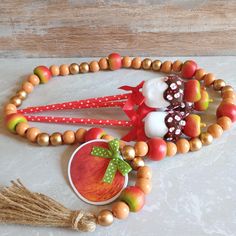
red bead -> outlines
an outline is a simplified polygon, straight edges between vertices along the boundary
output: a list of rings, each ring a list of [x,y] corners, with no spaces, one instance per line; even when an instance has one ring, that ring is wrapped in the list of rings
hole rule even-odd
[[[85,142],[87,142],[91,140],[97,139],[101,139],[103,135],[104,136],[106,134],[104,130],[100,128],[95,127],[90,129],[86,132],[85,137]]]
[[[236,106],[235,104],[227,103],[222,103],[218,108],[216,114],[217,114],[217,118],[224,116],[226,116],[230,118],[232,122],[235,122],[236,120]]]
[[[108,56],[108,61],[110,70],[116,70],[121,68],[122,64],[122,59],[120,55],[120,54],[117,53],[113,53]]]
[[[150,140],[149,138],[147,145],[148,143],[149,150],[147,156],[150,159],[156,161],[162,160],[166,155],[167,151],[167,146],[165,141],[161,138],[151,138]]]
[[[187,62],[186,60],[182,67],[181,73],[183,78],[189,79],[193,77],[197,69],[197,65],[196,62],[192,61],[193,60],[188,60]]]

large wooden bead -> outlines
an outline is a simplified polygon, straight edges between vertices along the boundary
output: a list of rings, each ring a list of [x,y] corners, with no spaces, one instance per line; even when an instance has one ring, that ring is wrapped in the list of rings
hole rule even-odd
[[[201,69],[197,69],[194,76],[196,78],[194,79],[201,80],[202,80],[206,74],[206,71],[205,70],[200,68]]]
[[[37,143],[41,146],[48,146],[50,142],[50,138],[49,134],[45,133],[40,133],[37,137]]]
[[[40,80],[38,76],[34,74],[32,74],[28,77],[27,81],[28,79],[28,83],[29,82],[35,86],[37,86],[40,82]]]
[[[202,147],[202,143],[200,139],[198,138],[192,138],[189,142],[190,146],[190,150],[193,151],[197,151],[201,149]]]
[[[210,133],[206,132],[203,132],[202,134],[201,132],[200,139],[203,145],[208,145],[212,143],[213,141],[213,137]]]
[[[21,122],[17,124],[16,129],[16,133],[21,136],[25,136],[28,128],[29,128],[29,124],[25,122]]]
[[[151,59],[147,58],[146,58],[142,61],[141,65],[144,70],[150,70],[151,69],[152,61]]]
[[[89,72],[89,64],[85,62],[81,63],[79,67],[80,73],[85,73]]]
[[[160,60],[156,60],[152,62],[152,70],[155,71],[159,71],[161,67],[162,63]]]
[[[116,70],[121,68],[122,64],[122,59],[120,55],[121,54],[115,53],[113,53],[109,55],[108,58],[108,62],[110,70]]]
[[[224,91],[226,92],[222,93],[222,99],[230,99],[235,100],[235,96],[236,98],[235,93],[234,91],[227,90],[229,91]]]
[[[34,89],[33,83],[32,85],[30,82],[26,81],[22,84],[22,90],[23,90],[28,94],[32,93]]]
[[[215,80],[216,79],[214,74],[213,73],[209,73],[205,75],[203,79],[204,79],[204,83],[206,87],[207,85],[207,87],[211,85],[212,85]]]
[[[227,130],[230,129],[232,122],[230,118],[226,116],[223,116],[217,119],[217,124],[221,126],[223,130]]]
[[[126,145],[122,150],[122,155],[124,159],[130,161],[134,159],[135,157],[135,150],[132,146]]]
[[[162,160],[166,155],[167,149],[166,142],[161,138],[151,138],[150,140],[149,138],[147,145],[148,143],[148,148],[149,150],[147,156],[150,159],[156,161]]]
[[[168,73],[167,74],[171,72],[172,68],[172,62],[170,61],[164,61],[162,64],[160,71],[164,73]]]
[[[22,102],[22,98],[21,100],[18,96],[15,96],[10,99],[10,103],[16,106],[17,107],[21,106]]]
[[[221,91],[222,93],[222,94],[227,91],[234,91],[233,87],[229,85],[227,85],[223,87]]]
[[[34,69],[34,74],[38,76],[40,80],[40,83],[46,83],[51,79],[52,75],[50,70],[45,66],[39,66]]]
[[[190,145],[188,140],[183,138],[179,139],[176,143],[177,147],[177,150],[178,152],[183,154],[188,152],[190,148]]]
[[[14,114],[7,115],[5,118],[6,126],[8,130],[14,133],[16,132],[16,127],[19,123],[23,122],[27,123],[27,119],[21,114],[17,113],[12,113]]]
[[[122,63],[122,67],[126,68],[130,68],[132,63],[132,61],[131,57],[127,56],[125,56],[124,58],[123,56]]]
[[[133,69],[140,69],[141,67],[141,65],[142,61],[140,57],[137,57],[132,60],[132,64],[131,65]]]
[[[136,181],[135,186],[139,187],[146,195],[150,193],[152,189],[152,185],[150,180],[145,178],[138,178]]]
[[[220,79],[218,79],[214,81],[213,86],[214,90],[218,91],[222,89],[226,84],[224,80]]]
[[[8,115],[13,114],[17,112],[17,109],[15,105],[10,103],[5,106],[5,110],[3,111],[5,111],[5,115]]]
[[[63,142],[66,144],[73,144],[75,141],[75,133],[73,131],[69,130],[68,130],[66,131],[65,131],[62,137],[63,137]]]
[[[62,135],[58,132],[56,132],[50,135],[50,143],[54,146],[56,146],[61,145],[63,140],[62,139]]]
[[[87,132],[87,130],[83,128],[79,128],[76,132],[75,134],[76,142],[83,143],[85,142],[85,136]]]
[[[37,136],[41,133],[39,129],[35,127],[31,127],[33,128],[28,128],[26,134],[26,138],[31,142],[35,143],[37,139]]]
[[[114,220],[114,219],[113,215],[111,211],[105,209],[105,210],[100,211],[97,217],[98,224],[102,226],[108,226],[112,224]]]
[[[108,68],[108,62],[107,58],[101,58],[99,61],[99,66],[101,70],[107,70]]]
[[[167,142],[166,145],[167,143],[167,154],[165,154],[169,157],[170,157],[174,156],[177,152],[177,147],[175,143],[171,142]]]
[[[74,75],[79,73],[79,65],[77,63],[73,63],[69,66],[69,70],[70,74]]]
[[[152,177],[152,171],[150,167],[146,166],[143,166],[139,168],[137,172],[137,178],[142,178],[151,179]]]
[[[98,72],[100,69],[99,65],[97,61],[92,61],[91,63],[90,61],[89,67],[91,72]]]
[[[112,206],[112,212],[114,216],[118,219],[126,219],[128,217],[129,213],[129,207],[126,203],[121,201],[119,201],[115,202]]]
[[[59,69],[60,71],[60,75],[62,76],[66,76],[70,74],[69,66],[66,64],[62,64]]]
[[[20,98],[21,100],[25,100],[27,97],[27,92],[24,90],[19,90],[16,94],[16,96]]]
[[[137,170],[145,165],[144,160],[140,157],[135,157],[130,163],[131,166],[133,170]]]
[[[218,138],[222,135],[223,131],[222,127],[220,125],[216,124],[213,124],[209,126],[207,130],[207,132],[211,134],[213,137],[214,138]]]
[[[135,143],[134,147],[136,156],[138,156],[143,157],[147,155],[148,151],[148,146],[146,142],[142,141],[139,141]]]
[[[49,68],[52,75],[52,76],[56,76],[60,75],[60,70],[59,66],[55,65],[51,65],[53,66],[49,66],[51,67]]]
[[[173,62],[172,66],[172,70],[175,72],[180,72],[182,68],[183,62],[179,60],[177,60]]]

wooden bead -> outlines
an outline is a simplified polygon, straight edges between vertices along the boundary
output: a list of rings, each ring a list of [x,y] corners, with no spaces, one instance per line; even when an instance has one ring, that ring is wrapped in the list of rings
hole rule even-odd
[[[102,136],[102,139],[109,141],[111,141],[115,138],[113,136],[106,134]]]
[[[235,92],[233,91],[227,90],[229,91],[224,91],[226,92],[222,93],[222,99],[230,99],[235,100]]]
[[[49,68],[52,75],[53,76],[58,76],[60,74],[60,70],[59,66],[55,65],[53,65]]]
[[[85,62],[81,63],[79,67],[80,73],[85,73],[89,72],[89,64]]]
[[[83,128],[79,128],[76,132],[75,135],[76,141],[80,143],[84,143],[85,141],[85,136],[87,132],[87,130]]]
[[[16,106],[17,107],[18,107],[22,104],[22,100],[17,96],[15,96],[10,99],[10,103]]]
[[[210,133],[206,132],[204,132],[200,134],[200,139],[203,145],[208,145],[212,143],[213,141],[213,137]]]
[[[227,85],[223,87],[221,91],[222,93],[222,94],[227,91],[234,91],[233,87],[229,85]]]
[[[17,112],[17,109],[15,105],[10,103],[6,105],[4,110],[6,115],[12,114]]]
[[[150,167],[146,166],[143,166],[139,168],[137,172],[137,178],[142,178],[151,179],[152,177],[152,171]]]
[[[152,185],[150,180],[145,178],[138,178],[136,181],[135,186],[139,187],[146,195],[150,193],[152,189]]]
[[[129,207],[125,202],[121,201],[119,201],[115,202],[112,206],[112,212],[114,216],[118,219],[126,219],[128,217],[130,210],[129,212]]]
[[[202,147],[202,143],[200,139],[198,138],[192,138],[189,142],[190,146],[190,150],[193,151],[197,151],[201,149]]]
[[[161,67],[162,63],[160,60],[156,60],[152,62],[152,70],[155,71],[159,71]]]
[[[34,143],[35,141],[36,143],[37,137],[40,133],[40,130],[38,128],[32,127],[33,128],[28,128],[26,134],[26,138],[30,141]]]
[[[29,82],[35,86],[39,85],[40,81],[40,80],[38,76],[34,74],[32,74],[28,77],[27,81],[28,79],[28,83]]]
[[[167,74],[171,72],[172,68],[172,62],[170,61],[164,61],[162,64],[160,71],[164,73],[168,73]]]
[[[218,79],[214,81],[213,86],[214,90],[219,91],[226,85],[225,81],[221,79]]]
[[[137,57],[132,60],[132,64],[131,65],[133,69],[140,69],[141,67],[141,65],[142,61],[140,57]]]
[[[26,91],[22,90],[19,90],[16,94],[16,96],[20,98],[21,100],[25,100],[27,98],[27,94]]]
[[[228,103],[235,104],[235,103],[234,99],[230,98],[226,98],[222,100],[221,104],[226,103]]]
[[[167,156],[170,157],[174,156],[177,152],[177,147],[175,143],[171,142],[167,142],[166,145],[167,143]]]
[[[148,147],[147,143],[143,141],[138,141],[140,142],[136,142],[134,146],[135,151],[135,155],[138,156],[142,157],[146,156],[146,155],[148,152]]]
[[[98,72],[100,69],[99,65],[97,61],[94,61],[90,62],[89,68],[91,72]]]
[[[29,128],[29,124],[26,122],[22,122],[18,124],[17,123],[16,129],[16,133],[21,136],[25,136],[28,128]]]
[[[50,138],[49,134],[45,133],[40,133],[37,137],[37,143],[41,146],[48,146],[50,143]]]
[[[113,216],[112,212],[110,211],[105,209],[105,210],[100,211],[97,217],[98,224],[102,226],[108,226],[112,224],[114,219]]]
[[[207,130],[207,132],[211,134],[213,137],[214,138],[218,138],[222,135],[223,131],[223,130],[220,125],[216,124],[213,124],[209,126]]]
[[[125,160],[129,161],[134,159],[135,157],[135,151],[133,147],[128,145],[127,145],[123,147],[122,151],[122,155],[124,159]]]
[[[175,72],[180,72],[182,68],[183,62],[179,60],[177,60],[173,62],[172,66],[172,70]]]
[[[79,73],[79,65],[76,63],[72,63],[69,67],[70,74],[74,75]]]
[[[200,68],[201,69],[197,69],[195,73],[195,79],[199,80],[199,81],[203,79],[206,74],[206,71],[205,70]]]
[[[180,139],[176,142],[176,144],[178,153],[182,153],[183,154],[188,152],[190,148],[190,145],[188,140],[183,138],[182,138]]]
[[[221,126],[223,130],[227,130],[230,129],[230,128],[232,124],[232,122],[230,118],[226,116],[223,116],[217,119],[217,124]]]
[[[152,61],[151,59],[147,58],[146,58],[142,61],[141,65],[144,70],[150,70],[151,69]]]
[[[60,133],[56,132],[50,135],[50,142],[53,146],[57,146],[62,144],[62,135]]]
[[[99,66],[101,70],[107,70],[108,68],[108,62],[107,58],[101,58],[99,61]]]
[[[125,56],[124,58],[123,56],[122,63],[122,67],[125,68],[130,68],[132,63],[132,61],[131,57],[127,56]]]
[[[66,76],[70,74],[69,67],[67,64],[62,64],[59,69],[60,71],[60,75],[62,76]]]
[[[75,141],[75,133],[73,131],[69,130],[68,130],[64,132],[62,138],[63,138],[63,142],[66,144],[73,144]]]
[[[136,157],[130,162],[132,163],[130,163],[133,170],[138,170],[139,168],[144,166],[145,165],[144,160],[140,157]]]
[[[119,150],[120,148],[121,152],[124,147],[125,145],[126,147],[126,142],[122,140],[119,140]]]
[[[204,81],[205,86],[207,86],[207,87],[211,85],[212,85],[215,80],[215,75],[213,73],[209,73],[205,75],[203,79]]]
[[[25,81],[22,85],[22,89],[28,94],[33,92],[34,87],[33,84],[27,81]]]

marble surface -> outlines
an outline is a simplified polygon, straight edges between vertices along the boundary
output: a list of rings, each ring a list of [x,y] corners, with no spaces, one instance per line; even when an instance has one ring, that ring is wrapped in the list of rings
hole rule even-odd
[[[107,235],[132,236],[151,235],[166,236],[180,235],[185,236],[231,236],[236,235],[236,160],[235,155],[236,125],[232,129],[224,133],[222,137],[209,146],[198,152],[179,155],[173,158],[167,158],[160,162],[147,162],[153,169],[153,191],[148,197],[144,208],[139,214],[131,214],[126,221],[116,221],[110,228],[98,227],[92,235],[103,236]],[[71,209],[77,209],[82,208],[97,211],[103,208],[87,205],[77,198],[69,184],[67,174],[67,166],[69,158],[76,146],[66,146],[42,148],[29,143],[24,139],[9,133],[1,121],[0,134],[0,185],[8,185],[11,180],[20,178],[24,184],[32,190],[46,194],[56,199]],[[56,78],[46,85],[39,86],[24,104],[24,107],[31,105],[44,104],[120,93],[116,88],[124,84],[135,85],[142,80],[163,76],[157,73],[131,70],[120,70],[116,72],[101,72],[94,74],[79,75],[63,78]],[[5,104],[18,88],[25,77],[35,66],[41,64],[45,65],[86,61],[90,59],[85,58],[75,59],[51,59],[0,59],[1,82],[0,87],[0,97],[1,105]],[[236,57],[196,57],[195,59],[200,66],[224,79],[236,88],[236,74],[234,66],[236,62]],[[0,236],[14,235],[23,236],[29,235],[46,236],[78,235],[78,233],[63,229],[47,228],[35,228],[27,226],[7,225],[0,225]],[[120,110],[110,110],[105,109],[97,111],[74,112],[74,115],[97,117],[115,117],[124,118]],[[66,125],[60,125],[34,124],[45,131],[62,131],[66,129],[76,129],[76,126]],[[208,114],[202,116],[206,122],[214,121],[216,98],[211,107]],[[128,130],[122,129],[106,129],[110,134],[119,137]],[[79,235],[91,235],[89,234],[79,233]],[[173,60],[177,58],[169,58]]]

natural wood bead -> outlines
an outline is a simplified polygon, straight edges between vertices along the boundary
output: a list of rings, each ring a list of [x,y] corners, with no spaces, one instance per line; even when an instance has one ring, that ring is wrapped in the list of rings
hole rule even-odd
[[[15,96],[10,99],[10,103],[16,106],[17,107],[21,106],[22,102],[22,100],[17,96]]]
[[[182,153],[183,154],[188,152],[190,148],[190,145],[188,140],[183,138],[182,138],[180,139],[176,142],[176,144],[178,153]]]
[[[124,147],[125,145],[126,147],[126,142],[122,140],[119,140],[119,150],[120,148],[121,152]]]
[[[151,69],[152,61],[151,59],[147,58],[146,58],[142,61],[141,65],[144,70],[148,70]]]
[[[62,135],[60,133],[56,132],[50,135],[50,142],[53,146],[57,146],[62,144]]]
[[[79,128],[76,132],[75,135],[76,141],[80,143],[84,143],[85,141],[85,135],[87,132],[87,130],[83,128]]]
[[[17,107],[13,104],[10,103],[6,105],[4,110],[6,115],[12,114],[17,112]]]
[[[37,137],[40,133],[40,130],[37,128],[35,127],[31,127],[33,128],[28,128],[26,134],[26,138],[30,141],[34,143],[35,141],[36,143]]]
[[[152,62],[152,70],[155,71],[159,71],[161,67],[162,63],[160,60],[156,60]]]
[[[51,72],[52,76],[58,76],[60,74],[60,70],[59,66],[55,65],[51,65],[53,66],[49,66],[51,67],[49,68]]]
[[[61,64],[59,69],[60,71],[60,75],[62,76],[66,76],[70,74],[69,67],[67,64],[62,64],[62,66]]]
[[[21,136],[25,136],[28,128],[29,128],[29,124],[25,122],[19,122],[21,123],[17,124],[16,129],[16,133]]]
[[[132,61],[131,57],[127,56],[125,56],[124,58],[123,56],[122,63],[122,67],[125,68],[130,68],[132,63]]]
[[[85,73],[89,72],[89,64],[85,62],[81,63],[79,67],[80,73]]]
[[[213,137],[214,138],[218,138],[222,135],[223,131],[222,127],[220,125],[216,124],[213,124],[209,126],[207,130],[207,132],[211,134]]]
[[[214,90],[219,91],[226,85],[225,81],[221,79],[218,79],[214,81],[213,86]]]
[[[229,85],[227,85],[223,87],[221,91],[222,94],[227,91],[234,91],[233,87]]]
[[[140,57],[137,57],[132,60],[132,64],[131,65],[133,69],[140,69],[141,67],[141,65],[142,61]]]
[[[128,145],[127,145],[123,147],[122,151],[122,155],[125,160],[129,161],[134,159],[135,157],[135,150],[132,146]]]
[[[179,60],[177,60],[173,62],[172,66],[172,70],[175,72],[180,72],[182,68],[183,62]]]
[[[139,168],[144,166],[145,164],[143,159],[141,158],[143,157],[136,157],[130,162],[132,163],[130,163],[133,170],[138,170]]]
[[[207,87],[211,85],[212,85],[215,80],[215,75],[213,73],[209,73],[205,75],[203,79],[204,81],[205,86],[207,86]]]
[[[204,132],[200,134],[200,139],[203,145],[208,145],[212,143],[213,141],[213,137],[210,133],[206,132]]]
[[[171,142],[166,142],[167,146],[167,154],[165,154],[169,157],[170,157],[174,156],[177,152],[177,147],[175,143]]]
[[[22,89],[28,94],[32,92],[33,92],[34,87],[33,84],[27,81],[25,81],[22,85]]]
[[[107,58],[101,58],[99,61],[99,66],[101,70],[107,70],[108,68],[108,62]]]
[[[108,210],[104,209],[105,210],[101,210],[98,215],[97,218],[98,224],[102,226],[108,226],[112,224],[114,219],[112,212]]]
[[[106,134],[102,136],[102,139],[109,141],[111,141],[115,138],[113,136]]]
[[[79,73],[79,65],[76,63],[72,63],[69,67],[70,74],[74,75]]]
[[[37,137],[37,143],[41,146],[48,146],[50,143],[50,138],[49,134],[45,133],[40,133]]]
[[[140,142],[136,142],[134,146],[136,156],[145,157],[148,152],[148,147],[147,143],[143,141],[138,141]]]
[[[226,116],[223,116],[217,119],[217,124],[221,126],[223,130],[227,130],[230,129],[230,128],[232,124],[232,122],[230,118]]]
[[[171,72],[172,68],[172,62],[170,61],[164,61],[162,64],[160,71],[164,73],[168,73],[167,74]]]
[[[129,207],[125,202],[121,201],[119,201],[115,202],[112,206],[112,212],[114,216],[118,219],[126,219],[128,217],[130,210],[129,212]]]
[[[139,187],[144,193],[144,194],[148,194],[150,193],[152,189],[152,185],[150,180],[145,178],[138,178],[136,181],[135,186]]]
[[[190,146],[190,150],[193,151],[197,151],[201,149],[202,147],[202,143],[200,139],[198,138],[192,138],[189,142]]]
[[[137,178],[142,178],[151,179],[152,177],[152,171],[150,167],[146,166],[143,166],[139,168],[137,172]]]
[[[28,79],[28,83],[29,82],[35,86],[39,85],[40,81],[40,80],[38,76],[34,74],[32,74],[28,77],[27,81]]]
[[[98,72],[100,69],[99,65],[97,61],[94,61],[90,62],[89,68],[91,72]]]
[[[195,78],[195,79],[199,80],[199,81],[203,79],[206,74],[206,71],[205,70],[200,68],[201,69],[197,69],[194,76]]]
[[[222,99],[229,99],[227,98],[234,100],[235,100],[235,92],[233,91],[227,90],[229,91],[224,91],[226,92],[222,93]]]
[[[25,100],[27,97],[27,92],[24,90],[19,90],[16,94],[16,96],[20,98],[21,100]]]
[[[66,144],[73,144],[75,141],[75,133],[73,131],[69,130],[68,130],[64,132],[62,138],[63,138],[63,142]]]

